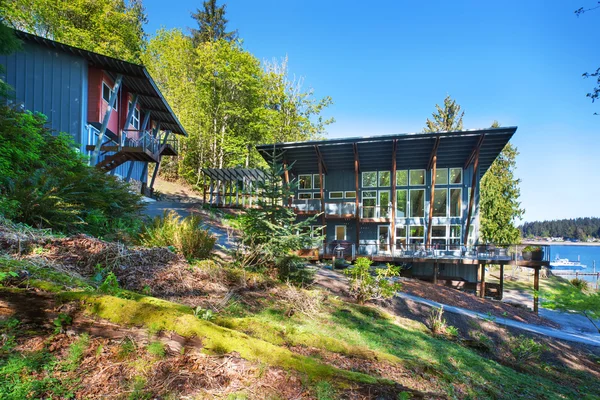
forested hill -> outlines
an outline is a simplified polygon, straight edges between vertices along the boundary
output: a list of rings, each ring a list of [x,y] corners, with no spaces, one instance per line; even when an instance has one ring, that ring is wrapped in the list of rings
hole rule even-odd
[[[565,219],[560,220],[528,222],[524,223],[520,228],[524,237],[557,237],[570,238],[584,240],[590,237],[596,238],[600,238],[600,218],[588,217],[587,218]]]

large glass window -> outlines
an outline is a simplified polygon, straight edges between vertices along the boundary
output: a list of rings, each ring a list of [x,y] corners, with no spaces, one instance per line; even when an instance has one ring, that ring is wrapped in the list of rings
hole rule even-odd
[[[425,189],[411,189],[410,192],[410,217],[424,217],[425,201]]]
[[[377,185],[377,172],[363,172],[362,175],[362,186],[365,187],[376,187]]]
[[[445,189],[435,189],[434,198],[433,217],[447,217],[447,200],[448,190],[444,188]]]
[[[298,180],[298,185],[299,189],[312,189],[312,175],[299,175]]]
[[[407,231],[406,227],[402,226],[400,227],[396,227],[396,235],[395,239],[396,243],[396,249],[399,250],[404,250],[406,246],[407,242]]]
[[[413,186],[420,186],[425,185],[425,170],[410,170],[410,185]]]
[[[399,189],[401,190],[396,190],[396,207],[397,209],[396,216],[402,218],[407,217],[407,190],[405,189]]]
[[[431,234],[432,240],[432,244],[446,246],[447,226],[443,225],[433,225],[432,228]]]
[[[379,187],[387,187],[391,185],[391,178],[390,171],[379,171],[378,175],[379,179],[378,178]]]
[[[450,171],[450,184],[462,184],[462,168],[451,168]]]
[[[382,218],[389,218],[391,213],[390,206],[390,192],[388,191],[379,191],[378,196],[379,194],[379,217]]]
[[[408,186],[408,171],[406,170],[397,170],[396,173],[396,185],[399,186]]]
[[[455,245],[460,245],[461,237],[461,226],[459,225],[451,225],[450,228],[450,244]]]
[[[460,217],[462,208],[462,189],[458,188],[451,188],[450,191],[450,217]]]
[[[363,202],[362,217],[365,218],[375,218],[375,212],[377,201],[377,191],[363,191],[362,194],[362,204]]]
[[[318,174],[313,174],[313,189],[319,189],[321,188],[320,179],[320,175]],[[325,178],[324,176],[323,179]]]
[[[409,243],[423,244],[424,242],[424,227],[422,226],[410,226],[409,231]]]
[[[448,169],[446,168],[438,168],[440,169],[436,169],[436,179],[435,184],[438,185],[447,185],[448,183]]]

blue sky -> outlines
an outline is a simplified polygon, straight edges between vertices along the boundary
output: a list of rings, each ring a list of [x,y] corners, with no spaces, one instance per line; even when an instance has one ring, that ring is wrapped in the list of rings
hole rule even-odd
[[[314,88],[316,96],[331,96],[335,104],[325,112],[336,119],[336,123],[328,127],[328,137],[360,136],[421,131],[427,118],[448,93],[465,109],[465,129],[487,127],[496,119],[504,126],[515,125],[519,127],[513,141],[520,151],[517,174],[522,180],[521,197],[526,221],[600,215],[600,168],[598,161],[600,146],[600,115],[600,103],[593,104],[584,94],[591,90],[594,82],[580,75],[600,66],[597,27],[600,22],[600,9],[577,18],[572,11],[581,6],[594,6],[596,1],[435,1],[418,2],[396,1],[367,2],[295,0],[231,0],[226,3],[230,29],[237,29],[246,49],[263,61],[288,56],[291,73],[304,78],[305,86]],[[184,28],[194,25],[189,13],[202,5],[202,0],[144,0],[149,20],[146,30],[151,36],[159,27]]]

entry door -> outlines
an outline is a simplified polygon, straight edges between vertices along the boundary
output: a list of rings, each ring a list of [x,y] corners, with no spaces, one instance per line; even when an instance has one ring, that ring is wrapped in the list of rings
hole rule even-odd
[[[379,252],[388,252],[389,250],[390,237],[389,226],[385,225],[381,225],[379,226],[378,227],[378,248]]]
[[[335,228],[335,240],[338,241],[342,241],[346,240],[346,226],[344,225],[336,225]]]

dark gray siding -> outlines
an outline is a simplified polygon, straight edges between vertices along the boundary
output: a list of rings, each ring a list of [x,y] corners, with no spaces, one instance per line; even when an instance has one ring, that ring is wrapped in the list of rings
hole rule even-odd
[[[10,55],[0,55],[0,62],[5,68],[3,75],[7,83],[14,87],[14,96],[12,100],[21,105],[26,109],[43,113],[48,117],[48,127],[55,131],[65,132],[71,134],[77,143],[82,143],[82,134],[87,112],[87,76],[88,64],[84,59],[58,52],[48,48],[29,43],[23,43],[22,49]]]

